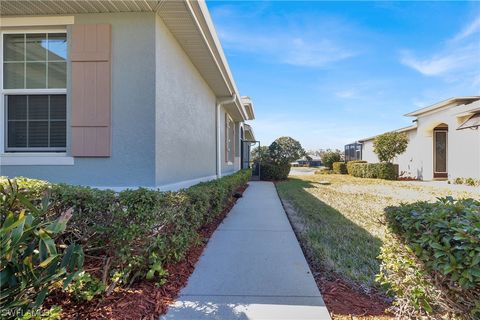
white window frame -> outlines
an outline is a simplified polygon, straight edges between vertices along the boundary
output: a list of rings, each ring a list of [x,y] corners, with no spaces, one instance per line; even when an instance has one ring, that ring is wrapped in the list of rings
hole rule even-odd
[[[9,165],[73,165],[74,161],[73,157],[68,156],[67,152],[19,152],[9,153],[5,152],[6,126],[5,127],[6,118],[5,120],[6,111],[5,105],[6,95],[13,94],[19,95],[50,94],[63,94],[67,95],[67,88],[57,89],[4,89],[3,82],[3,67],[4,59],[3,55],[4,35],[9,34],[45,33],[68,33],[65,27],[51,28],[33,29],[29,28],[15,29],[0,31],[0,61],[2,65],[2,71],[0,75],[0,156],[0,166]],[[67,151],[68,149],[68,135],[67,137]],[[67,115],[67,126],[68,124],[68,113]],[[66,87],[68,86],[68,79]],[[67,63],[68,65],[68,56]]]

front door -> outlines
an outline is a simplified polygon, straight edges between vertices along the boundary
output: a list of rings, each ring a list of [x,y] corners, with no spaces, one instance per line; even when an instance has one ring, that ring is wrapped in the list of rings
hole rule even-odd
[[[434,130],[434,178],[448,178],[447,167],[447,152],[448,130]]]

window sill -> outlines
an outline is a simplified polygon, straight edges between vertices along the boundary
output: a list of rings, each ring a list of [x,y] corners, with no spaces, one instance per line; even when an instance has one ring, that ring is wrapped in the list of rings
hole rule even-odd
[[[50,153],[4,153],[0,155],[0,165],[13,165],[74,165],[74,158],[66,155],[65,153],[58,153],[54,154]]]

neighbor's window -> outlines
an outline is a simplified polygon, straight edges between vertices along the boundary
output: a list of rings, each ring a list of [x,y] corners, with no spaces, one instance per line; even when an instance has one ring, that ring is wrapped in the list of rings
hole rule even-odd
[[[5,151],[9,152],[48,151],[66,151],[66,80],[67,48],[66,33],[13,33],[3,35],[3,95],[6,133],[5,146]]]
[[[227,115],[229,114],[225,114],[225,161],[229,163],[233,163],[234,161],[235,144],[234,139],[235,132],[234,123],[232,119]]]

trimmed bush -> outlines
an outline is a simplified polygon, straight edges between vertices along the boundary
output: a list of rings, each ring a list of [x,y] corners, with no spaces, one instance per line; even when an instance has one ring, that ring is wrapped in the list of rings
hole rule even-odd
[[[398,180],[398,165],[389,163],[355,163],[351,165],[351,175],[355,177],[366,178],[370,178],[390,180]]]
[[[346,174],[347,172],[347,168],[345,163],[343,162],[334,162],[332,165],[333,171],[334,173],[339,174]]]
[[[480,201],[472,199],[456,200],[449,198],[440,199],[435,203],[420,202],[387,208],[385,212],[389,233],[381,251],[381,271],[378,280],[389,288],[396,295],[395,310],[398,316],[404,318],[416,318],[427,317],[433,319],[480,319],[480,227]]]
[[[50,203],[49,218],[55,222],[67,208],[72,214],[68,226],[59,240],[70,243],[80,243],[89,255],[94,255],[104,261],[102,269],[106,270],[106,281],[101,286],[98,281],[87,275],[74,281],[67,290],[81,300],[99,294],[103,288],[127,285],[141,278],[153,279],[161,285],[168,274],[165,268],[166,264],[182,260],[185,256],[188,248],[200,240],[198,230],[218,217],[232,199],[234,191],[247,183],[251,175],[250,170],[244,170],[220,179],[198,184],[189,188],[175,192],[163,192],[142,188],[134,190],[127,190],[117,193],[110,190],[100,190],[91,188],[61,184],[55,185],[26,179],[22,180],[23,192],[31,197],[34,203],[41,203],[42,198],[37,198],[36,194],[50,193],[50,199],[45,203]],[[41,186],[36,189],[34,193],[28,191],[28,185]],[[0,186],[8,180],[0,180]],[[2,298],[4,294],[4,287],[2,283]]]
[[[287,179],[291,168],[291,165],[288,163],[263,162],[262,162],[260,168],[260,174],[261,180],[272,180],[274,181],[279,180],[283,180]]]
[[[352,161],[348,161],[346,164],[347,169],[347,173],[350,175],[352,175],[352,168],[353,164],[358,163],[367,163],[367,161],[361,160],[354,160]]]

